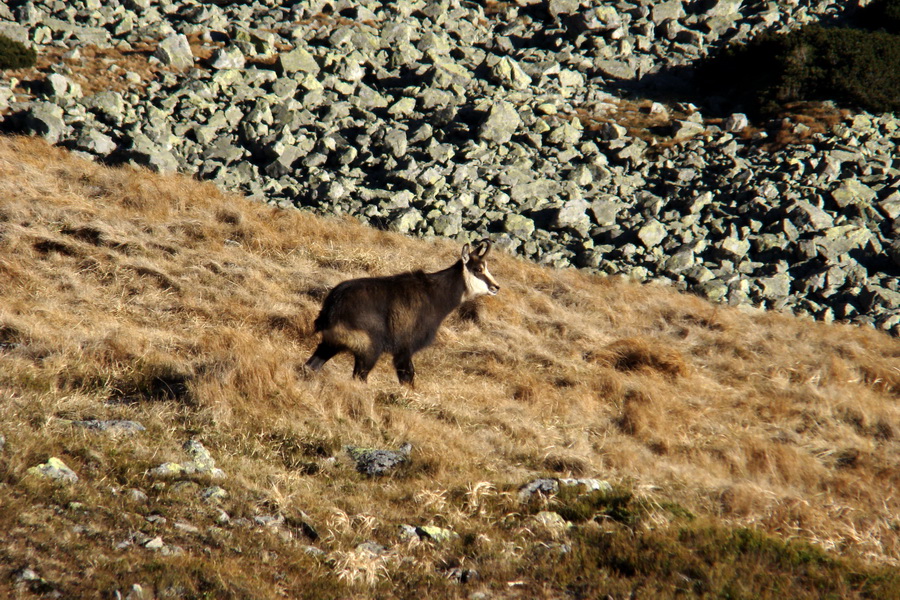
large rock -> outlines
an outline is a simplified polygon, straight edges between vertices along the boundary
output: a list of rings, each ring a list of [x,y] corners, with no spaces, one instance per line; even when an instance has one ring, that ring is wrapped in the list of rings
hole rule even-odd
[[[654,2],[651,9],[650,18],[655,25],[661,25],[664,21],[682,19],[685,15],[684,4],[682,0],[669,0],[664,2]]]
[[[52,456],[47,462],[30,468],[27,472],[34,476],[49,479],[64,484],[68,484],[77,482],[79,478],[75,472],[71,469],[60,459]]]
[[[246,61],[244,55],[238,47],[234,46],[217,49],[210,60],[210,66],[214,69],[240,69],[244,68]]]
[[[832,260],[837,260],[843,255],[852,250],[864,247],[872,238],[872,232],[866,228],[854,225],[843,225],[827,229],[822,236],[815,238],[816,245],[825,256]]]
[[[836,189],[831,192],[832,198],[840,208],[844,208],[852,204],[870,204],[877,196],[876,192],[866,185],[858,180],[854,178],[845,181]]]
[[[278,60],[278,67],[280,72],[285,75],[290,75],[296,73],[305,73],[315,75],[319,73],[320,69],[319,65],[314,56],[308,51],[300,46],[290,51],[279,55]]]
[[[652,219],[638,230],[637,236],[644,246],[651,248],[656,246],[661,243],[668,233],[665,226],[656,219]]]
[[[188,39],[184,34],[174,34],[162,40],[153,54],[162,64],[173,67],[177,69],[186,69],[193,66],[194,58]]]
[[[565,202],[562,207],[556,209],[552,224],[555,229],[570,230],[586,235],[587,231],[590,226],[590,218],[586,212],[591,205],[584,199],[579,198]]]
[[[812,229],[817,231],[827,229],[833,225],[834,219],[826,212],[822,209],[804,200],[799,200],[794,203],[790,213],[795,217],[797,225],[805,225]]]
[[[521,240],[529,240],[534,233],[535,229],[535,224],[533,220],[521,215],[515,214],[508,214],[505,218],[503,224],[503,230],[511,236]]]
[[[84,103],[86,107],[94,112],[105,121],[113,123],[122,123],[126,112],[126,105],[123,97],[119,92],[113,91],[101,91],[85,98]]]
[[[492,67],[491,72],[493,78],[502,85],[512,89],[521,90],[527,89],[532,83],[532,79],[515,60],[505,55]]]
[[[99,131],[90,129],[83,132],[76,141],[76,146],[80,149],[101,157],[107,156],[111,154],[117,149],[117,145],[111,137]]]
[[[412,445],[404,442],[397,451],[349,446],[344,447],[346,451],[355,463],[357,471],[366,475],[373,476],[384,475],[409,462]]]
[[[28,133],[39,135],[51,143],[56,143],[69,132],[69,128],[63,118],[63,109],[56,104],[49,102],[34,102],[26,113],[24,121]]]
[[[780,300],[785,298],[790,294],[791,284],[791,276],[787,273],[779,273],[769,277],[761,277],[757,280],[761,288],[760,292],[763,298],[771,300]]]
[[[505,101],[501,101],[494,104],[491,108],[486,118],[479,129],[479,137],[484,140],[498,144],[504,144],[508,143],[522,122],[522,121],[514,105]]]

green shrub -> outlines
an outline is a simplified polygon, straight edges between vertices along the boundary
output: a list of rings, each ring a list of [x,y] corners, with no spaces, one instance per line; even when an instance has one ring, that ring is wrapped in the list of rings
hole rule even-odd
[[[34,49],[26,47],[24,44],[1,35],[0,36],[0,69],[10,69],[27,68],[33,66],[36,60],[36,54]]]
[[[775,113],[787,103],[829,100],[844,106],[860,108],[874,112],[900,111],[900,37],[887,33],[844,28],[829,28],[813,25],[784,34],[766,33],[743,45],[726,47],[723,52],[698,69],[698,82],[707,94],[723,95],[733,103],[740,104],[749,112],[763,115]]]

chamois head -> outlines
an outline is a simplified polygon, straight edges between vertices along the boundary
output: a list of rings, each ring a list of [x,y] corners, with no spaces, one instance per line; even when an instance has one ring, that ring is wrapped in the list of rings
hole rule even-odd
[[[463,300],[467,301],[482,295],[495,295],[499,290],[499,285],[489,272],[485,259],[491,247],[490,241],[486,239],[480,242],[471,250],[469,244],[465,244],[462,250],[461,259],[463,266],[464,279],[466,288]]]

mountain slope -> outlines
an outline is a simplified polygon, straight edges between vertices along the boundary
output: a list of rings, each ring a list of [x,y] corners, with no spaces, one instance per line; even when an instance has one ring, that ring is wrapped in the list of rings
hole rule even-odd
[[[350,359],[339,357],[313,378],[300,368],[316,343],[311,324],[326,290],[344,278],[447,266],[460,250],[455,242],[414,240],[342,220],[326,220],[255,204],[186,178],[94,165],[31,138],[0,138],[0,398],[0,432],[5,438],[0,478],[2,590],[84,596],[143,586],[159,595],[257,597],[409,596],[428,589],[433,597],[467,596],[473,591],[527,597],[586,596],[640,589],[657,598],[677,594],[683,572],[713,596],[734,583],[711,566],[647,567],[639,558],[676,543],[723,561],[735,547],[736,564],[760,566],[745,578],[755,597],[766,597],[779,573],[822,569],[789,585],[863,597],[900,582],[879,570],[900,560],[895,489],[900,478],[900,342],[873,331],[717,306],[670,289],[547,269],[496,253],[490,264],[502,293],[448,319],[433,347],[420,354],[416,389],[401,388],[384,358],[365,385],[350,380]],[[368,479],[354,472],[343,446],[394,448],[408,440],[413,446],[411,462],[392,477]],[[614,483],[614,493],[559,496],[521,504],[515,489],[539,476],[599,478]],[[818,544],[797,565],[739,560],[748,549],[796,538]],[[162,462],[185,462],[190,439],[206,446],[224,477],[205,470],[166,478],[154,471]],[[51,457],[61,458],[80,478],[67,486],[46,481],[28,471]],[[401,536],[401,525],[437,525],[462,535],[446,544]],[[91,419],[137,421],[147,429],[133,434],[93,432],[72,422]],[[554,528],[539,511],[547,507],[577,524],[572,529]],[[631,567],[605,564],[593,553],[607,557],[632,551]],[[534,560],[562,543],[576,550],[549,562]],[[624,551],[616,543],[638,539],[645,550]],[[216,485],[228,495],[221,500],[202,498]]]

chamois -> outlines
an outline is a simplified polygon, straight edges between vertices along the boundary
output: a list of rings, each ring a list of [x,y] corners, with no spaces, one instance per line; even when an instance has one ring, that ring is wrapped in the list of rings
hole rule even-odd
[[[322,334],[321,342],[305,365],[316,372],[337,353],[348,350],[355,358],[353,377],[365,381],[382,353],[392,353],[398,380],[403,384],[413,385],[415,371],[411,356],[433,342],[438,328],[448,314],[464,302],[482,295],[495,295],[500,288],[488,270],[485,259],[491,247],[489,240],[483,240],[472,250],[468,243],[463,246],[460,259],[450,267],[433,273],[426,273],[420,270],[390,276],[353,279],[342,282],[330,291],[314,324],[315,331]]]

